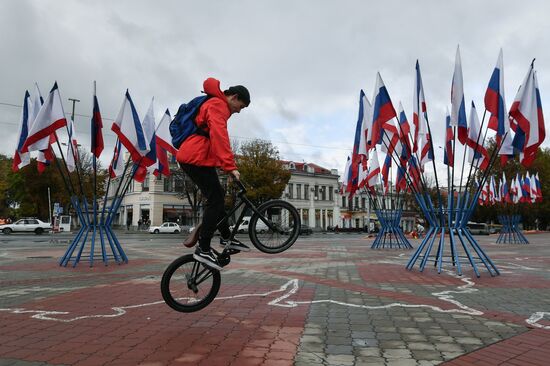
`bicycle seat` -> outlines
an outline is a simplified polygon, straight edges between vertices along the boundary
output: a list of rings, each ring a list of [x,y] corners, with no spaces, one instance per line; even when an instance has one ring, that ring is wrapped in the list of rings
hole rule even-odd
[[[200,229],[203,223],[199,223],[193,230],[183,243],[184,247],[190,248],[192,247],[198,242]]]

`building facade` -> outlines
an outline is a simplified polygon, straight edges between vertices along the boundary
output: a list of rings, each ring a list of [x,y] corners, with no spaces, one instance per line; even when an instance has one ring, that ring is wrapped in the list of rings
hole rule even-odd
[[[286,161],[282,161],[284,167],[290,171],[291,177],[282,195],[281,199],[289,202],[295,206],[299,212],[302,224],[307,225],[315,231],[332,230],[336,228],[344,228],[365,229],[378,221],[366,192],[357,192],[350,201],[348,193],[342,194],[338,171],[334,169],[327,169],[312,163]],[[166,222],[176,222],[184,226],[193,226],[193,211],[190,202],[179,193],[184,191],[184,182],[172,176],[168,177],[157,177],[148,173],[144,182],[140,183],[132,180],[118,212],[113,222],[116,226],[136,229],[146,227],[150,225],[156,226]],[[409,206],[406,202],[402,222],[403,230],[408,231],[413,230],[415,223],[414,213],[410,213]],[[109,207],[120,183],[120,177],[112,180],[109,187],[108,202]],[[395,196],[386,196],[387,204],[390,208],[392,198],[395,206]],[[197,215],[201,218],[201,207]],[[175,164],[172,169],[180,169]],[[220,178],[225,181],[225,176]]]

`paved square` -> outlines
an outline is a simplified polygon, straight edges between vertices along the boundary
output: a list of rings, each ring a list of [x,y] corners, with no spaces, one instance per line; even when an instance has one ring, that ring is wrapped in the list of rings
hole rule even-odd
[[[104,266],[100,261],[91,269],[84,260],[75,268],[58,267],[57,260],[65,250],[69,236],[0,236],[0,365],[355,365],[547,365],[550,355],[550,234],[529,234],[530,245],[495,244],[497,236],[476,237],[501,271],[501,276],[492,277],[484,270],[478,279],[466,265],[460,278],[449,264],[440,275],[431,266],[423,272],[405,270],[405,264],[413,251],[369,249],[373,239],[357,234],[327,234],[301,238],[289,251],[278,255],[269,255],[254,251],[237,255],[222,273],[222,286],[216,300],[204,310],[190,314],[177,313],[165,305],[160,294],[159,281],[166,266],[178,256],[191,251],[181,246],[182,236],[119,233],[119,238],[130,259],[129,264]]]

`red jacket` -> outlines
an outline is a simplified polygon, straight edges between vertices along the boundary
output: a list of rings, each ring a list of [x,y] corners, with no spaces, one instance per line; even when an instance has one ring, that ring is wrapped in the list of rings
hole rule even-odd
[[[203,84],[204,92],[212,97],[203,104],[200,108],[195,121],[197,125],[209,133],[209,138],[195,134],[187,138],[180,147],[176,156],[177,161],[181,163],[209,167],[219,167],[228,172],[237,169],[231,148],[227,128],[227,122],[231,114],[226,98],[220,88],[220,82],[213,78],[207,78]]]

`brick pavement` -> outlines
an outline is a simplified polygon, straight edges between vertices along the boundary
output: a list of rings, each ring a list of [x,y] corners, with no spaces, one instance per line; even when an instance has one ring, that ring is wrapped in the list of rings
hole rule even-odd
[[[496,236],[477,238],[502,272],[501,276],[491,278],[486,271],[477,279],[467,267],[461,278],[448,266],[441,275],[432,269],[407,271],[404,266],[412,252],[403,250],[370,250],[372,239],[357,235],[317,235],[301,239],[287,253],[269,255],[254,251],[233,257],[232,262],[222,273],[222,286],[217,298],[207,309],[191,314],[181,314],[173,311],[162,302],[158,285],[163,269],[177,256],[188,251],[177,245],[178,237],[137,235],[122,238],[130,260],[130,264],[88,267],[59,268],[54,260],[63,252],[63,243],[34,242],[17,245],[0,241],[0,365],[371,365],[543,365],[550,356],[550,249],[547,244],[550,234],[529,235],[530,245],[495,245]]]

